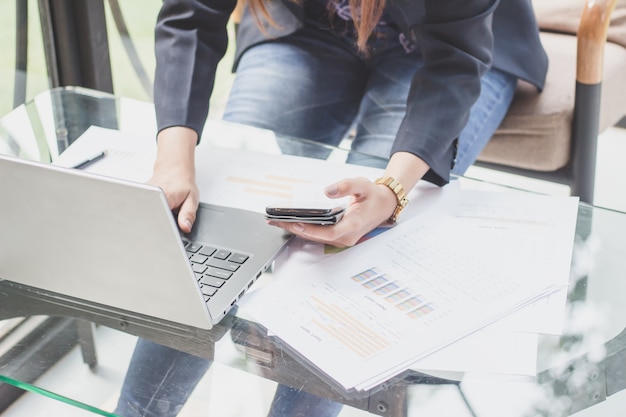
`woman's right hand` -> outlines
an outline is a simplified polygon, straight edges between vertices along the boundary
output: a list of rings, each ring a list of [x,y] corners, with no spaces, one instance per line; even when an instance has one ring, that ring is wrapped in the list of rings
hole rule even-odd
[[[176,126],[162,130],[157,136],[157,155],[152,176],[148,182],[161,188],[164,192],[171,210],[177,214],[177,222],[180,229],[185,233],[189,233],[195,221],[199,200],[199,193],[195,177],[195,161],[194,157],[197,140],[197,135],[195,131],[185,127]]]

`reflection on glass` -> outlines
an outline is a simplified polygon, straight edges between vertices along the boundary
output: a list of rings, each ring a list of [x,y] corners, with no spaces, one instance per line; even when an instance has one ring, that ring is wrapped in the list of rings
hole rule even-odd
[[[39,21],[39,10],[37,0],[0,1],[0,39],[2,39],[2,53],[0,57],[0,115],[4,115],[16,106],[32,98],[38,93],[44,91],[48,86],[47,72],[43,47],[41,28]]]
[[[106,0],[105,5],[108,38],[113,76],[114,90],[117,95],[148,101],[152,101],[152,80],[155,66],[154,47],[154,31],[157,15],[163,1],[157,0],[137,1],[129,0]]]
[[[35,409],[46,409],[48,415],[69,415],[77,417],[99,415],[109,417],[117,417],[110,413],[80,402],[23,382],[0,375],[0,382],[12,385],[27,392],[25,395],[34,394],[39,395],[39,397],[32,397],[30,401],[38,403]],[[23,410],[25,416],[28,411],[27,401],[23,401],[18,408]]]

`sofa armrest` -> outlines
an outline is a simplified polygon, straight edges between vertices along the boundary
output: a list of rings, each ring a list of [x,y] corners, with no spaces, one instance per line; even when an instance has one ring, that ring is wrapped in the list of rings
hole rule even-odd
[[[577,53],[577,80],[579,83],[592,85],[601,83],[603,74],[604,46],[606,42],[608,30],[611,20],[611,15],[618,0],[587,0],[583,9],[577,35],[578,42]]]

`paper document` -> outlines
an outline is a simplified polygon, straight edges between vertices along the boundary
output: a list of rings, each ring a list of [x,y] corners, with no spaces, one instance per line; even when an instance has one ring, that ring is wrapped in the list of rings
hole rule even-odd
[[[324,187],[344,178],[362,176],[373,180],[383,172],[379,169],[362,166],[333,163],[322,160],[290,155],[270,154],[256,151],[228,149],[200,144],[196,152],[196,161],[197,179],[201,200],[221,205],[265,213],[266,206],[280,202],[293,201],[329,200],[324,193]],[[334,199],[334,202],[346,201]]]
[[[90,126],[83,134],[53,161],[55,165],[70,167],[76,166],[86,159],[103,151],[106,153],[105,157],[92,164],[83,169],[88,172],[139,182],[145,182],[150,179],[156,155],[156,142],[153,135],[129,135],[116,130],[94,126]]]
[[[363,176],[373,180],[382,173],[381,169],[355,165],[350,165],[303,157],[268,153],[261,151],[215,147],[208,140],[199,143],[196,150],[196,178],[202,202],[245,209],[264,213],[267,205],[292,200],[304,201],[319,200],[328,200],[323,191],[326,186],[345,177]],[[156,144],[154,136],[150,134],[141,135],[125,133],[117,130],[92,126],[53,161],[57,166],[72,167],[102,151],[106,151],[106,157],[84,169],[88,172],[145,183],[151,177],[156,154]],[[256,129],[242,129],[248,135]],[[227,126],[233,135],[232,126]]]
[[[324,259],[310,266],[299,275],[272,282],[246,300],[246,310],[262,324],[347,389],[368,389],[403,371],[422,358],[536,300],[567,285],[577,210],[577,198],[551,197],[509,192],[480,192],[460,190],[452,194],[442,193],[441,205],[425,214],[402,222],[392,229],[350,249]]]
[[[451,372],[457,375],[468,372],[524,377],[535,377],[537,370],[537,349],[538,333],[543,333],[545,322],[557,322],[561,328],[565,303],[556,303],[548,307],[545,302],[555,294],[552,294],[500,320],[480,331],[458,341],[411,365],[410,368],[422,372],[442,371]],[[266,285],[270,282],[304,274],[310,265],[330,256],[325,249],[325,245],[297,238],[290,242],[289,247],[276,260],[273,274],[265,279],[261,285]],[[239,314],[249,315],[247,309],[248,303],[253,297],[250,292],[239,302]],[[414,209],[420,206],[419,214],[424,214],[429,208],[424,207],[423,200],[411,200],[416,203],[410,207]],[[423,193],[411,194],[416,198],[424,197]],[[257,284],[252,291],[257,291],[263,287]],[[512,323],[508,323],[514,314],[516,318]],[[533,308],[539,302],[542,308]],[[546,314],[536,317],[538,311]],[[530,314],[523,314],[530,309]],[[446,187],[446,193],[450,189]]]

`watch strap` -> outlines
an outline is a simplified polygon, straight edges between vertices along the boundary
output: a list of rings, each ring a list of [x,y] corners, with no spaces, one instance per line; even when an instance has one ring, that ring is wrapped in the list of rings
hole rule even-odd
[[[392,224],[396,223],[400,213],[408,204],[408,200],[406,196],[406,191],[399,181],[389,176],[384,176],[386,177],[381,177],[375,180],[375,184],[379,185],[383,185],[387,187],[395,194],[397,201],[397,205],[392,214],[388,220]]]

